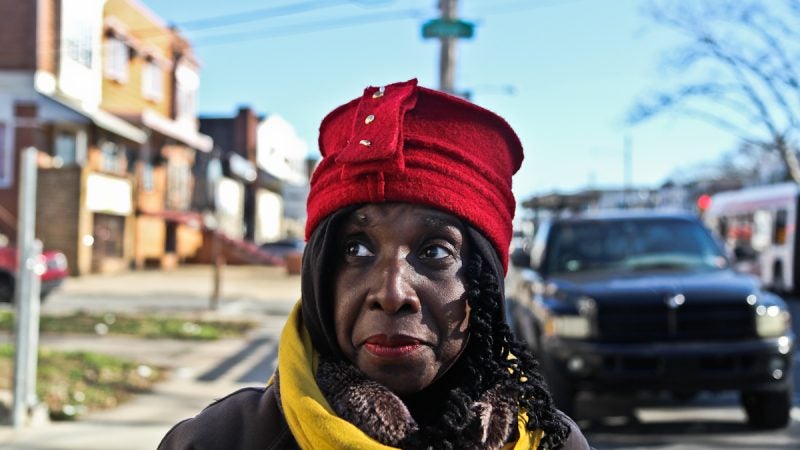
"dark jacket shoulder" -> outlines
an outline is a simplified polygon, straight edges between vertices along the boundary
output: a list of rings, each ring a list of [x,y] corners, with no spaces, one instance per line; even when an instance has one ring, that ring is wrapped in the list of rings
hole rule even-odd
[[[562,415],[564,422],[568,424],[570,428],[570,433],[568,439],[563,443],[562,450],[593,450],[593,447],[591,447],[577,424],[568,416],[559,410],[558,412]]]
[[[159,446],[158,450],[171,450],[256,449],[297,449],[297,445],[279,407],[276,389],[273,385],[266,388],[243,388],[211,404],[196,416],[176,424],[165,436]]]

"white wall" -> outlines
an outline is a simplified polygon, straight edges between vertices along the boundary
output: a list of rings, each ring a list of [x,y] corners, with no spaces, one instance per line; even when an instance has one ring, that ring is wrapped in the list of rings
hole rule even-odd
[[[62,0],[61,11],[60,62],[57,75],[58,81],[58,87],[63,94],[82,102],[84,107],[89,110],[96,109],[100,103],[102,95],[102,56],[103,8],[106,0]],[[78,54],[83,55],[87,52],[91,52],[91,63],[87,66],[73,58],[76,52],[76,45]]]
[[[282,226],[283,206],[281,196],[265,189],[260,189],[256,194],[256,214],[254,239],[256,243],[260,243],[272,241],[281,238]]]
[[[305,161],[308,150],[308,146],[306,142],[297,136],[295,129],[291,124],[277,114],[269,116],[258,125],[257,132],[257,165],[264,170],[285,181],[296,184],[302,184],[306,182],[305,171]]]
[[[244,237],[243,216],[243,209],[244,187],[241,182],[225,177],[221,177],[217,189],[215,202],[217,209],[217,217],[219,221],[219,227],[229,237],[240,239]]]

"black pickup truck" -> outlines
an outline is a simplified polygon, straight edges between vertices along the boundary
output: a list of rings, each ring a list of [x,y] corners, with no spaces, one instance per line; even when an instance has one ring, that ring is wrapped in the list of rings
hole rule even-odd
[[[793,394],[792,371],[795,340],[786,303],[774,294],[761,289],[756,278],[734,271],[718,242],[694,215],[642,212],[542,221],[529,245],[512,251],[511,266],[506,281],[509,322],[516,335],[528,344],[540,362],[557,405],[572,414],[577,392],[669,392],[681,397],[701,391],[738,390],[750,424],[757,428],[780,428],[789,424]]]

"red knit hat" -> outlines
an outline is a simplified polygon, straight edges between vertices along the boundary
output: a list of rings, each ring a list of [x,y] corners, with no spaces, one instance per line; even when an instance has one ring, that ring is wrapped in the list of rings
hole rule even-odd
[[[492,242],[506,271],[515,207],[515,200],[511,188],[512,176],[519,168],[523,159],[522,146],[517,136],[505,120],[493,113],[455,96],[418,86],[416,78],[405,82],[365,89],[363,96],[337,108],[324,118],[320,126],[319,147],[323,157],[312,177],[307,207],[306,239],[324,217],[345,206],[365,203],[400,202],[426,205],[454,214],[477,228]]]

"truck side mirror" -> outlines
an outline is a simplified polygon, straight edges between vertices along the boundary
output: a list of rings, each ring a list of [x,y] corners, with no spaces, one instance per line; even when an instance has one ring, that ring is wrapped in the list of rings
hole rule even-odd
[[[531,260],[530,256],[524,249],[520,248],[515,248],[510,255],[510,261],[512,266],[520,268],[530,268]]]

